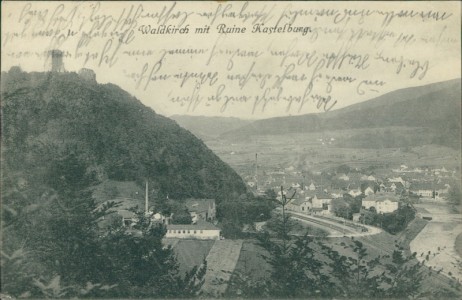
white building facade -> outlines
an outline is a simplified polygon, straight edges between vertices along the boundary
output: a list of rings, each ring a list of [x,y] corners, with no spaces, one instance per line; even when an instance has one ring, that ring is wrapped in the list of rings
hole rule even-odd
[[[189,225],[176,224],[174,225],[167,225],[167,232],[165,237],[168,238],[192,239],[211,240],[219,240],[221,231],[219,228],[210,223],[204,222],[199,224]]]

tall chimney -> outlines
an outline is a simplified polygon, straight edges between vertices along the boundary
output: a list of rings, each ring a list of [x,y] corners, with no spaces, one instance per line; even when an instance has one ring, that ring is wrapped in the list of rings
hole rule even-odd
[[[255,186],[258,193],[258,155],[256,152],[255,159]]]
[[[148,195],[148,180],[146,180],[145,195],[145,213],[146,213],[150,212],[148,211],[149,209],[148,200],[149,202]]]

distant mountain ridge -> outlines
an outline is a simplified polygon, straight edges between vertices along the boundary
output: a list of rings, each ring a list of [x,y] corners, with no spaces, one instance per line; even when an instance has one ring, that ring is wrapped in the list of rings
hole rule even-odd
[[[459,95],[460,93],[460,87],[461,79],[459,78],[425,85],[400,89],[393,91],[371,99],[363,102],[358,103],[345,107],[336,110],[330,111],[330,114],[333,115],[337,113],[343,113],[349,111],[359,110],[364,109],[377,107],[378,106],[395,104],[409,99],[418,98],[430,93],[441,91],[446,91],[446,92],[450,90],[457,91],[457,86],[459,86]]]
[[[226,196],[240,195],[247,190],[239,175],[207,148],[203,142],[168,118],[157,114],[138,100],[117,86],[110,84],[98,84],[74,73],[24,73],[18,67],[7,72],[2,72],[2,156],[5,160],[6,168],[13,174],[21,174],[26,181],[39,180],[45,185],[55,188],[63,188],[66,184],[79,185],[85,188],[91,184],[109,179],[119,181],[135,181],[142,187],[147,178],[150,183],[150,187],[161,195],[176,199],[192,197],[221,199]]]
[[[204,139],[215,138],[228,131],[236,129],[249,124],[253,121],[249,120],[246,120],[234,117],[221,117],[215,116],[213,117],[201,116],[177,115],[173,115],[169,117],[174,120],[182,127],[188,130],[195,135],[200,138]]]
[[[367,101],[326,113],[310,114],[297,116],[281,117],[259,120],[240,128],[223,133],[220,137],[227,139],[240,139],[255,135],[273,135],[295,133],[362,128],[381,128],[393,126],[422,127],[427,129],[433,143],[454,147],[460,147],[461,117],[461,79],[456,79],[443,82],[397,90]]]

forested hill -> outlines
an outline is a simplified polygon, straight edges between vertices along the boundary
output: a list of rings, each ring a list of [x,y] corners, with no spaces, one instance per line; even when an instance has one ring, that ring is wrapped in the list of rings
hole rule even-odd
[[[122,181],[135,181],[142,185],[147,177],[155,190],[172,198],[201,197],[222,199],[226,196],[238,195],[245,192],[245,186],[239,176],[191,133],[177,125],[174,121],[157,114],[138,100],[113,84],[97,84],[94,80],[80,76],[75,73],[22,73],[19,68],[13,68],[7,73],[2,73],[2,153],[5,165],[3,169],[18,175],[23,182],[38,181],[54,189],[65,189],[67,185],[84,188],[107,179]]]
[[[274,118],[256,121],[240,128],[224,133],[221,137],[231,139],[240,139],[255,135],[284,134],[306,132],[318,132],[330,130],[336,130],[366,128],[385,128],[395,126],[402,126],[412,128],[425,128],[426,134],[419,140],[423,143],[428,142],[456,148],[460,147],[461,115],[461,79],[456,79],[443,82],[397,90],[367,101],[337,110],[323,113]],[[413,136],[403,136],[401,140],[410,140]]]

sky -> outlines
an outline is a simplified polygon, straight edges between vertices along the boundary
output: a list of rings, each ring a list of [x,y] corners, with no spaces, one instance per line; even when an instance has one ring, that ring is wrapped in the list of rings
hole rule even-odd
[[[99,83],[112,83],[119,86],[159,113],[169,116],[176,114],[237,117],[251,119],[324,112],[368,100],[397,89],[428,84],[461,77],[461,19],[459,2],[320,2],[180,2],[2,2],[2,72],[18,65],[25,71],[50,71],[49,50],[58,49],[64,52],[64,67],[69,73],[85,67],[94,70]]]

